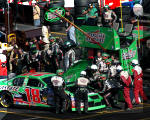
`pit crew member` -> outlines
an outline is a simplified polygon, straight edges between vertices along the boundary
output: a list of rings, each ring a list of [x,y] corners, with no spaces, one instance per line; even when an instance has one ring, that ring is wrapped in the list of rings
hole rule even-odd
[[[147,98],[143,90],[143,78],[142,80],[143,74],[142,69],[139,65],[137,60],[135,58],[134,61],[133,59],[131,63],[134,68],[133,68],[134,82],[134,92],[135,100],[136,104],[139,104],[139,93],[145,102],[147,101]]]
[[[88,91],[87,86],[89,82],[89,81],[86,77],[86,71],[83,71],[80,73],[80,77],[77,79],[76,84],[77,88],[75,92],[76,105],[77,111],[80,115],[81,113],[81,108],[80,110],[81,105],[81,101],[83,101],[84,105],[84,113],[87,113],[88,111]]]
[[[62,113],[64,113],[66,109],[66,101],[67,97],[64,90],[65,86],[65,83],[63,78],[62,77],[62,76],[64,72],[62,69],[58,69],[60,70],[57,70],[56,74],[58,75],[51,78],[51,80],[52,84],[54,88],[54,93],[56,104],[56,112],[57,114],[60,113],[60,109]]]
[[[120,65],[118,66],[117,67],[117,74],[119,74],[121,82],[123,86],[123,93],[126,105],[127,109],[127,110],[131,110],[133,108],[130,97],[130,89],[131,81],[131,77],[128,73],[127,71],[123,71],[123,69]]]

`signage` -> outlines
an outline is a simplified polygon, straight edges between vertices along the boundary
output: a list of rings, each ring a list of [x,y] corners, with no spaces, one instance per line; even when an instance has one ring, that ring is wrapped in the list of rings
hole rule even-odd
[[[136,50],[129,50],[129,52],[125,53],[122,54],[122,57],[124,60],[134,58],[136,54]]]
[[[88,35],[92,37],[90,38],[89,37],[87,37],[87,41],[92,42],[90,43],[94,42],[90,39],[93,38],[91,39],[93,39],[97,42],[102,43],[104,43],[105,38],[105,34],[104,33],[100,33],[100,31],[98,29],[97,31],[92,33],[87,33],[90,34]]]
[[[59,15],[64,16],[65,14],[65,9],[61,7],[52,7],[54,8],[50,8],[49,11],[48,10],[45,14],[45,20],[49,22],[55,22],[59,20],[60,20],[60,19]]]

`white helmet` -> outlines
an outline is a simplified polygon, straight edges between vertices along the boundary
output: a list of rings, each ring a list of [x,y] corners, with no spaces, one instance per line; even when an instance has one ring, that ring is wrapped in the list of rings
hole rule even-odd
[[[122,66],[118,65],[120,66],[117,66],[116,70],[119,71],[123,70]]]
[[[80,75],[84,75],[85,76],[86,75],[86,71],[81,71]]]
[[[137,65],[138,64],[138,60],[134,59],[134,61],[133,59],[131,63]]]
[[[92,66],[91,64],[91,69],[96,70],[98,69],[97,65],[93,64]]]

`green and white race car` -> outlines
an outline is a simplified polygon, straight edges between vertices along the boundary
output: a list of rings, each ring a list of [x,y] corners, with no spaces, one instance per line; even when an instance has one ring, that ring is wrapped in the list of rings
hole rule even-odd
[[[0,80],[0,104],[4,107],[9,107],[13,105],[26,105],[30,107],[30,106],[47,107],[55,107],[55,103],[53,90],[51,82],[51,77],[55,76],[57,74],[42,72],[36,72],[34,73],[28,73],[20,75],[17,76],[11,79],[4,79]],[[90,92],[88,96],[89,108],[89,110],[95,110],[103,108],[105,108],[105,104],[103,104],[103,97],[102,97],[97,93]],[[75,103],[74,92],[69,90],[70,88],[68,87],[67,89],[67,86],[65,91],[68,96],[67,109],[71,109],[72,111],[76,111],[75,107]],[[81,109],[83,109],[84,105],[82,103]]]

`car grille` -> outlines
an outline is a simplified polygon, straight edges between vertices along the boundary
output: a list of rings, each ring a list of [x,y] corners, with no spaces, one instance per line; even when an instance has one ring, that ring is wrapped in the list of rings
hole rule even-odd
[[[96,104],[95,102],[95,106],[98,106],[103,104],[101,102],[97,102]]]
[[[94,105],[94,102],[88,102],[88,106],[91,107],[95,106]]]
[[[99,99],[99,96],[98,95],[94,95],[89,97],[92,99]]]
[[[100,102],[95,103],[93,102],[88,102],[88,106],[90,107],[99,106],[103,104]]]

